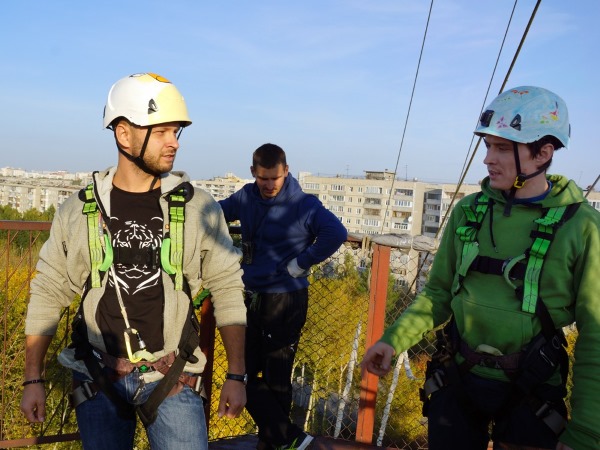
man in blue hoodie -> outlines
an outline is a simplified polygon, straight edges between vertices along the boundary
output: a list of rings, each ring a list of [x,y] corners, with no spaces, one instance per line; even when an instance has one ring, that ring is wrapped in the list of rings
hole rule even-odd
[[[246,334],[247,408],[259,429],[258,450],[287,449],[303,450],[308,448],[313,438],[289,420],[292,399],[291,372],[301,332],[306,320],[308,305],[308,275],[312,265],[320,263],[332,255],[347,240],[347,231],[336,216],[325,208],[315,196],[304,193],[298,182],[289,172],[285,152],[278,146],[267,142],[254,151],[251,172],[255,180],[220,203],[227,222],[239,220],[241,224],[243,281],[245,285],[248,324]]]

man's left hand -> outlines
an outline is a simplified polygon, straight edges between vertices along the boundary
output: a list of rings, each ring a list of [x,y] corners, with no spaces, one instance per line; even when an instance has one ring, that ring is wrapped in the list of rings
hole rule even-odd
[[[240,415],[246,403],[246,394],[245,385],[239,381],[233,380],[225,380],[221,393],[218,411],[218,417],[236,418]]]
[[[306,277],[311,274],[310,273],[310,268],[308,269],[303,269],[298,265],[297,258],[295,258],[288,262],[287,267],[288,272],[292,277],[297,278],[302,277]]]

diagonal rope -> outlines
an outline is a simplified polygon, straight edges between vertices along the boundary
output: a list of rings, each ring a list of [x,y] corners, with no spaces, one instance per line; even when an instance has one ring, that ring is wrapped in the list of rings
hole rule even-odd
[[[475,156],[478,147],[481,141],[479,138],[470,159],[467,154],[468,163],[462,173],[458,184],[447,209],[447,213],[441,217],[440,225],[436,233],[435,238],[437,238],[443,229],[446,220],[452,208],[460,188]],[[500,90],[502,92],[508,80],[529,30],[541,2],[541,0],[538,0],[531,15],[528,23],[504,80]],[[509,19],[498,55],[482,107],[481,106],[480,115],[487,103],[487,99],[498,63],[500,57],[505,43],[506,38],[516,7],[518,0],[515,0],[511,14]],[[417,273],[421,272],[424,266],[429,260],[430,252],[427,252],[419,265]],[[409,289],[412,290],[417,280],[416,276],[413,280]],[[471,147],[476,135],[472,135],[470,147]]]
[[[594,189],[596,185],[600,179],[600,173],[597,178],[595,180],[592,185],[590,185],[587,189],[587,191],[585,195],[585,198],[587,198],[590,192],[594,191]]]
[[[393,173],[394,173],[391,184],[390,191],[381,226],[381,230],[383,233],[386,217],[391,204],[391,199],[393,195],[393,190],[401,154],[405,137],[412,104],[414,98],[421,62],[423,56],[425,43],[429,27],[434,0],[431,0],[430,6],[420,52],[413,84],[408,108],[403,130],[395,166]]]
[[[472,164],[482,139],[473,135],[469,146],[469,150],[465,158],[465,163],[457,186],[447,210],[449,212],[451,211],[457,195]],[[511,63],[500,88],[499,93],[503,92],[508,81],[510,75],[522,48],[523,44],[532,24],[540,4],[542,0],[538,0],[533,10]],[[498,54],[480,111],[480,116],[487,103],[492,82],[496,72],[499,60],[503,50],[508,32],[511,24],[518,1],[519,0],[515,0],[513,7]],[[445,214],[441,219],[440,225],[436,233],[436,239],[443,228],[446,219],[449,214]],[[470,149],[473,145],[473,141],[478,138],[470,158],[469,157]]]

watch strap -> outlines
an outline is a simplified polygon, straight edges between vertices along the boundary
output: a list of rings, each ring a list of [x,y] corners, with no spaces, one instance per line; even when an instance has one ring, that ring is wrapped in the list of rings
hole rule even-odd
[[[241,382],[245,384],[247,383],[247,374],[242,374],[244,375],[237,374],[227,373],[225,377],[226,379],[233,380]]]

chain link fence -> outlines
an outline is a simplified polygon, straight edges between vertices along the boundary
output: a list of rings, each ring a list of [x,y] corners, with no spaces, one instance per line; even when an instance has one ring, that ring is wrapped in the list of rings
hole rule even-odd
[[[292,420],[311,434],[352,441],[356,440],[359,423],[359,407],[361,392],[361,372],[359,364],[365,351],[371,289],[373,242],[367,237],[360,236],[350,240],[329,259],[313,269],[310,277],[308,317],[300,342],[292,377],[293,393]],[[372,441],[373,445],[403,449],[426,449],[426,422],[421,415],[422,405],[418,389],[422,386],[426,361],[433,348],[431,340],[426,339],[412,349],[397,358],[393,373],[379,382]],[[413,239],[410,235],[379,237],[373,240],[392,246],[389,262],[383,269],[388,272],[386,317],[377,318],[387,327],[408,306],[422,285],[431,260],[425,247],[434,248],[433,240],[425,239],[427,245],[421,245],[420,251],[414,249]],[[256,428],[250,416],[245,411],[242,417],[232,421],[219,421],[218,426],[210,426],[209,435],[210,440],[256,432]],[[216,417],[219,390],[228,366],[222,345],[217,338],[214,362],[213,396],[211,407],[211,417]]]
[[[312,434],[343,440],[368,442],[381,447],[404,449],[427,449],[427,423],[423,417],[419,391],[423,383],[426,363],[433,351],[433,333],[396,359],[392,373],[377,382],[377,395],[371,416],[365,415],[366,404],[361,404],[365,389],[359,365],[366,348],[369,332],[374,323],[382,329],[390,325],[413,300],[424,284],[435,250],[434,240],[406,235],[389,235],[373,237],[353,237],[328,260],[311,270],[308,315],[299,346],[292,379],[294,389],[292,415],[293,421]],[[75,415],[68,402],[72,376],[56,362],[57,353],[67,345],[73,310],[65,309],[58,331],[48,354],[46,372],[48,396],[46,422],[42,425],[29,425],[19,411],[24,361],[24,320],[29,287],[43,234],[41,230],[4,231],[0,238],[0,298],[2,310],[0,317],[1,376],[0,381],[0,448],[53,443],[51,447],[59,449],[81,448],[78,439]],[[212,375],[209,432],[209,441],[257,433],[255,425],[246,411],[236,420],[219,419],[216,413],[227,366],[223,345],[217,331],[215,339]],[[383,246],[390,251],[383,261],[374,261],[374,246]],[[374,294],[378,301],[386,300],[384,312],[379,316],[373,314]],[[137,449],[147,448],[144,433],[138,433]],[[571,326],[567,336],[572,350],[577,331]],[[375,272],[380,276],[385,275],[386,287],[374,284]],[[365,421],[371,421],[370,427],[365,427]],[[380,336],[373,334],[372,339],[377,340]]]
[[[1,397],[0,404],[0,448],[12,447],[46,443],[54,443],[56,449],[80,448],[80,442],[56,442],[78,440],[77,428],[74,411],[69,407],[68,396],[71,389],[71,374],[57,362],[57,355],[68,343],[68,325],[72,320],[73,309],[65,309],[62,314],[59,327],[48,351],[45,373],[47,398],[46,421],[41,424],[30,425],[24,418],[19,409],[21,397],[25,358],[24,349],[24,323],[30,283],[41,244],[47,237],[48,223],[31,223],[26,225],[29,229],[3,229],[0,233],[0,304],[2,308],[0,319],[0,330],[1,371],[0,384]]]

